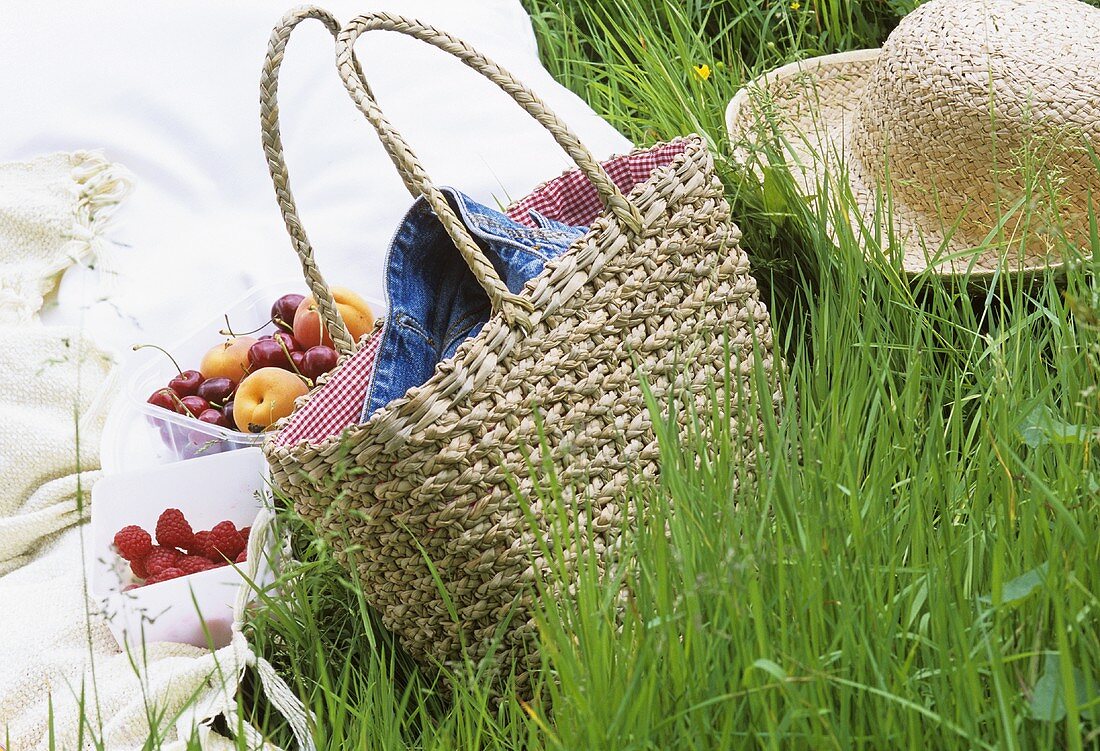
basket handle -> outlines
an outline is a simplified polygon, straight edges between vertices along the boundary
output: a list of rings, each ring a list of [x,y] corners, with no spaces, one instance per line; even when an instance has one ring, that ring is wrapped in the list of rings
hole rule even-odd
[[[340,30],[339,22],[328,11],[312,6],[302,6],[286,12],[272,32],[261,76],[261,133],[263,146],[279,206],[294,249],[300,260],[306,284],[317,303],[319,312],[337,352],[343,356],[355,351],[355,343],[315,262],[312,246],[299,219],[295,200],[291,192],[281,136],[277,95],[279,74],[286,46],[295,27],[304,20],[312,18],[320,21],[335,38]],[[353,55],[348,64],[356,70],[361,70],[357,59]]]
[[[605,206],[627,227],[636,232],[641,232],[642,219],[638,208],[628,201],[598,162],[576,136],[535,94],[506,71],[457,38],[419,21],[383,12],[376,12],[357,16],[340,31],[337,40],[337,67],[350,95],[374,128],[411,194],[415,197],[424,196],[436,214],[477,280],[488,295],[494,310],[502,312],[507,321],[529,327],[531,304],[524,298],[510,293],[492,265],[485,257],[453,210],[423,169],[418,159],[402,136],[385,118],[366,83],[354,52],[354,44],[363,33],[375,30],[393,31],[410,36],[447,52],[492,81],[549,131],[594,186]]]

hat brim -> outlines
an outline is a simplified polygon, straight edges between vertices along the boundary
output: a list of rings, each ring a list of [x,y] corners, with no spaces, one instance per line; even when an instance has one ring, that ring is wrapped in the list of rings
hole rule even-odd
[[[868,49],[823,56],[788,64],[756,79],[737,92],[726,108],[726,125],[734,147],[757,144],[763,134],[774,144],[778,143],[799,191],[806,197],[817,197],[824,190],[850,194],[852,211],[844,210],[855,236],[863,241],[868,232],[874,233],[876,242],[862,242],[865,249],[874,244],[876,252],[887,251],[907,275],[930,273],[942,276],[966,275],[975,282],[990,278],[1000,270],[1028,274],[1062,266],[1064,261],[1049,254],[1035,255],[1017,247],[1010,251],[985,237],[964,237],[952,219],[914,210],[868,176],[882,173],[882,166],[869,170],[861,163],[851,146],[863,92],[870,79],[881,50]],[[836,237],[835,227],[829,227],[830,234]]]

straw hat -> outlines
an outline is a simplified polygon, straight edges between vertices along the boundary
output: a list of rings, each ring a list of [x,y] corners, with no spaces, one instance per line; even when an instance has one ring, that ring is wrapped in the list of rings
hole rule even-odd
[[[783,66],[739,91],[727,108],[727,125],[734,143],[751,146],[765,136],[784,147],[800,190],[807,196],[848,184],[862,217],[850,215],[851,222],[882,231],[884,249],[891,233],[901,245],[894,248],[905,271],[990,277],[999,266],[1011,271],[1033,271],[1064,262],[1066,247],[1056,239],[1065,236],[1079,253],[1088,245],[1090,196],[1100,203],[1100,11],[1077,0],[932,0],[905,17],[880,49],[830,55]],[[990,247],[973,250],[995,236]]]

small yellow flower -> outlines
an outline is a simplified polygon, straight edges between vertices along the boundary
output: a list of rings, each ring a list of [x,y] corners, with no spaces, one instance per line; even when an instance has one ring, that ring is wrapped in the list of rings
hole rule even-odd
[[[801,5],[798,0],[794,0],[794,1],[790,3],[790,9],[793,11],[797,11],[800,9]]]
[[[699,79],[704,81],[708,80],[711,74],[711,67],[707,64],[702,64],[693,67],[693,71]]]

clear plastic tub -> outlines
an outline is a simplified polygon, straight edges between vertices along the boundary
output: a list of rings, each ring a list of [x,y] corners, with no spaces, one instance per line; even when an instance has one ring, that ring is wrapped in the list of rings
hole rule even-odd
[[[157,350],[147,349],[135,353],[126,363],[120,395],[113,406],[104,430],[101,455],[104,470],[110,472],[207,456],[261,444],[265,434],[250,434],[214,425],[149,404],[147,400],[154,391],[165,387],[176,371],[170,360]],[[224,329],[227,315],[234,332],[252,332],[270,319],[270,306],[279,296],[290,293],[309,294],[302,281],[288,281],[255,286],[235,303],[216,309],[210,322],[180,341],[165,346],[183,369],[197,369],[205,352],[226,338],[218,332]],[[376,317],[383,315],[384,305],[380,300],[365,297]],[[256,337],[277,331],[275,325],[269,323],[250,335]]]
[[[129,567],[112,548],[115,532],[128,525],[138,525],[153,535],[159,515],[167,508],[179,508],[195,529],[208,529],[226,519],[238,527],[251,525],[262,505],[271,506],[266,462],[259,449],[254,449],[103,477],[92,488],[91,542],[86,561],[92,601],[105,618],[120,647],[140,651],[143,643],[164,642],[186,643],[201,647],[222,647],[230,642],[233,607],[240,586],[251,586],[242,577],[243,567],[225,566],[125,591],[126,586],[136,583]],[[266,559],[261,561],[253,585],[261,588],[273,581],[270,556],[278,549],[269,539]]]

